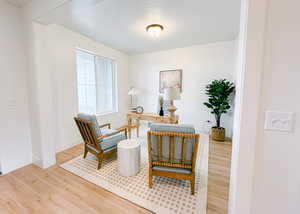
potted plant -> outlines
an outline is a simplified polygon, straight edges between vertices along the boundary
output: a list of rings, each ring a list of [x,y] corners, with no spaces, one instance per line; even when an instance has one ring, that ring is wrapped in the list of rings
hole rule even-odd
[[[222,80],[214,80],[209,84],[206,87],[206,95],[208,95],[208,101],[203,103],[205,104],[204,105],[211,109],[211,113],[214,114],[216,122],[216,126],[212,127],[212,139],[215,140],[220,141],[224,141],[225,139],[225,128],[221,127],[221,115],[227,113],[230,108],[230,95],[234,92],[235,88],[234,83],[230,82],[225,79],[220,79]]]

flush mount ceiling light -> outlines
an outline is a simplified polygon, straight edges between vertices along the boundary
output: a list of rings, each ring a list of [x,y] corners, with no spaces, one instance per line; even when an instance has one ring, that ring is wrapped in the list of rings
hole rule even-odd
[[[155,38],[159,37],[160,34],[163,29],[164,29],[162,25],[158,24],[150,24],[152,25],[148,25],[146,28],[147,33],[148,32],[150,36]]]

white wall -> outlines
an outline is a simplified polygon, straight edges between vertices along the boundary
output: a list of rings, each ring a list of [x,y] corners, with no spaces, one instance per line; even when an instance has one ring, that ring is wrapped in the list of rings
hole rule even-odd
[[[287,0],[283,1],[269,1],[266,26],[263,80],[262,84],[261,97],[260,114],[258,124],[258,135],[256,147],[253,194],[252,214],[263,214],[267,213],[278,214],[286,213],[291,214],[296,214],[300,213],[300,172],[299,168],[300,158],[300,127],[299,120],[300,106],[299,91],[300,69],[299,53],[300,45],[300,24],[299,26],[300,15],[299,10],[300,6],[300,2],[295,0]],[[296,113],[294,131],[291,133],[267,131],[263,130],[264,116],[265,110],[291,111]]]
[[[22,21],[21,13],[20,9],[14,7],[2,0],[0,0],[0,27],[1,31],[0,38],[0,83],[1,87],[0,94],[1,99],[0,112],[1,123],[0,126],[0,164],[3,174],[13,170],[28,164],[32,162],[29,120],[28,101],[28,73],[25,55],[27,50],[25,44],[25,30]]]
[[[163,70],[178,69],[183,69],[183,92],[180,101],[175,101],[175,105],[178,109],[176,113],[180,115],[180,123],[188,123],[192,124],[199,129],[202,129],[205,121],[209,120],[214,122],[214,117],[210,114],[208,109],[202,103],[208,99],[205,93],[205,87],[211,80],[225,78],[231,81],[234,81],[236,69],[236,53],[237,55],[236,41],[229,41],[227,42],[221,42],[204,45],[200,45],[158,52],[137,55],[130,57],[130,85],[140,89],[141,93],[138,97],[138,104],[143,106],[146,112],[156,112],[158,103],[159,75],[159,71]],[[222,124],[227,130],[227,135],[232,136],[232,113],[231,111],[222,118]]]
[[[45,93],[50,95],[46,97],[40,96],[40,103],[47,102],[47,106],[42,107],[42,109],[48,109],[43,115],[51,118],[53,125],[52,129],[53,133],[51,137],[53,143],[56,142],[55,151],[61,151],[82,142],[73,118],[78,112],[77,84],[76,63],[76,57],[75,52],[77,47],[88,50],[98,55],[108,57],[116,60],[117,66],[117,73],[118,103],[119,109],[118,113],[111,114],[98,117],[100,123],[112,123],[113,127],[118,127],[126,123],[126,118],[125,116],[129,109],[129,98],[127,94],[129,88],[128,81],[128,58],[125,54],[103,45],[77,33],[71,31],[61,26],[55,24],[46,26],[39,24],[35,24],[37,40],[44,40],[38,46],[42,47],[38,53],[37,51],[35,56],[38,60],[44,73],[40,74],[47,77],[48,81],[48,86],[39,88],[39,93]]]

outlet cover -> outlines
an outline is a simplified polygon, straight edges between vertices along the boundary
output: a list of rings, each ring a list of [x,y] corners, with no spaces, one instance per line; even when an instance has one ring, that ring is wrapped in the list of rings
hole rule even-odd
[[[265,129],[268,130],[281,131],[288,132],[292,132],[293,130],[294,113],[292,112],[288,112],[270,111],[266,111],[265,118]]]

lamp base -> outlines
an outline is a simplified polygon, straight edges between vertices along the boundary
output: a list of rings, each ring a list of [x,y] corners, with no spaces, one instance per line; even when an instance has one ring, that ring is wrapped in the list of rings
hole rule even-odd
[[[173,119],[175,119],[175,111],[178,109],[173,105],[172,104],[168,107],[168,111],[170,112],[170,117]]]

